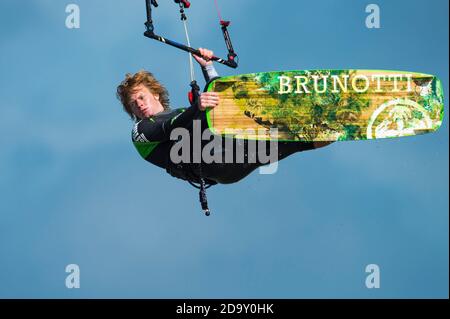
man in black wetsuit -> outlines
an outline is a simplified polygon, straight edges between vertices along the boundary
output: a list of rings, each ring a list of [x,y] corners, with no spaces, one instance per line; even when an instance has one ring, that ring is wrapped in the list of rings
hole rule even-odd
[[[171,140],[170,136],[173,130],[179,128],[184,128],[192,132],[194,119],[200,120],[202,130],[207,128],[205,113],[205,108],[214,108],[219,104],[218,94],[214,92],[207,92],[201,93],[197,104],[189,107],[171,110],[169,106],[168,92],[149,72],[141,71],[133,75],[127,74],[126,79],[117,87],[117,96],[121,102],[125,111],[135,122],[132,133],[132,140],[140,155],[147,161],[164,169],[173,176],[193,182],[199,182],[202,177],[210,184],[222,183],[227,184],[237,182],[259,167],[266,164],[257,160],[255,155],[248,151],[247,142],[243,140],[233,140],[231,144],[233,148],[244,149],[244,162],[226,163],[223,156],[221,162],[204,163],[200,165],[192,161],[193,154],[190,154],[190,160],[186,162],[176,163],[171,159],[170,152],[175,143],[188,143],[193,146],[192,133],[188,142],[182,139]],[[309,142],[279,142],[276,149],[278,161],[296,152],[318,148],[330,144],[322,142],[317,143]],[[201,66],[206,82],[213,80],[218,75],[210,59],[213,55],[212,51],[200,48],[202,57],[193,56]],[[223,142],[221,152],[225,155],[228,143]],[[205,141],[201,141],[203,147]],[[236,146],[240,144],[242,148]]]

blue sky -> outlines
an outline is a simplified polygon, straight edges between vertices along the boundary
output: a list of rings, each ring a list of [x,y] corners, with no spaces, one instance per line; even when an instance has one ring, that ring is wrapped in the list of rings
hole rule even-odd
[[[200,212],[197,190],[140,159],[130,141],[131,123],[115,98],[115,88],[126,73],[146,69],[154,73],[169,90],[173,107],[185,106],[189,80],[187,54],[143,37],[145,10],[144,0],[88,1],[29,0],[26,5],[12,0],[0,1],[0,173],[0,298],[448,298],[449,267],[448,242],[449,180],[448,115],[438,133],[400,139],[337,143],[319,150],[297,154],[282,161],[276,175],[253,174],[238,184],[214,187],[208,192],[212,216],[206,218]],[[309,1],[287,0],[280,3],[251,0],[218,1],[224,18],[232,20],[230,33],[241,63],[237,70],[216,66],[221,75],[292,69],[391,69],[436,74],[443,82],[447,110],[449,86],[448,0]],[[194,0],[188,12],[192,46],[210,48],[220,55],[226,52],[212,0]],[[155,14],[156,32],[183,42],[183,30],[175,3],[162,0]],[[381,30],[365,28],[365,7],[372,2],[381,8]],[[65,288],[65,266],[76,263],[81,269],[81,289]],[[380,289],[365,288],[365,266],[376,263],[382,272]],[[67,29],[65,7],[72,2],[81,8],[81,29]]]

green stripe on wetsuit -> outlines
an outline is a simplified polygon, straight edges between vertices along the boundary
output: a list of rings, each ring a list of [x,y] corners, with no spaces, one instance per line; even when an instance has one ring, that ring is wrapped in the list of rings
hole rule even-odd
[[[152,142],[133,142],[134,145],[141,156],[145,159],[147,158],[160,143],[160,141],[156,141]],[[178,117],[178,116],[182,114],[185,110],[186,109],[182,108],[180,113],[175,116],[171,119],[171,125]],[[154,123],[156,122],[153,118],[149,118],[148,120]]]
[[[133,142],[134,145],[141,156],[145,159],[150,155],[153,150],[157,147],[160,142]]]

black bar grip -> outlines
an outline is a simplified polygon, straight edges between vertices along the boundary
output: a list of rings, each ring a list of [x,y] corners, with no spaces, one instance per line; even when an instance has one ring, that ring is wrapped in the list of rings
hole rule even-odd
[[[162,37],[150,31],[146,31],[145,33],[144,31],[144,36],[175,47],[182,50],[198,56],[202,56],[199,50],[193,48]],[[232,68],[237,68],[237,63],[233,60],[231,59],[225,60],[221,58],[214,56],[210,59],[212,60]]]

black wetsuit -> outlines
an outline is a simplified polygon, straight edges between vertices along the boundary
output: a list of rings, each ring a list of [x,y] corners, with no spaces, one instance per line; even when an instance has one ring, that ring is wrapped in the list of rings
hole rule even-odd
[[[208,183],[221,183],[225,184],[237,182],[259,167],[268,163],[261,163],[254,152],[248,152],[248,142],[244,140],[233,139],[231,143],[227,143],[226,138],[222,138],[222,147],[219,151],[223,154],[221,162],[205,163],[200,164],[192,162],[193,154],[191,154],[189,163],[173,163],[170,157],[170,150],[175,143],[185,143],[182,139],[175,141],[170,139],[171,131],[177,128],[186,128],[191,134],[193,129],[193,120],[197,119],[201,120],[201,133],[207,126],[205,112],[200,112],[196,107],[192,107],[181,109],[167,110],[149,118],[138,121],[134,126],[132,133],[132,140],[140,155],[147,161],[164,169],[173,176],[198,183],[201,175]],[[306,150],[314,149],[313,143],[297,142],[279,142],[277,146],[278,161],[294,153]],[[225,154],[231,145],[234,154],[236,149],[244,149],[244,163],[234,163],[225,163]],[[217,74],[211,65],[208,69],[202,69],[207,82]],[[188,144],[193,148],[192,133]],[[202,141],[202,148],[210,141]],[[270,142],[265,142],[268,151]]]

